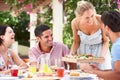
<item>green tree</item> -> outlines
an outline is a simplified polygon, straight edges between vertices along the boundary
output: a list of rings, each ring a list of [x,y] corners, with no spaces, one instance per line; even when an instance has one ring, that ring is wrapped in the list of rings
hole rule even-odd
[[[66,0],[68,1],[64,2],[64,14],[65,14],[67,18],[67,22],[64,26],[63,35],[63,42],[70,48],[73,41],[73,36],[71,28],[71,22],[72,20],[75,16],[74,12],[77,5],[76,5],[78,1],[81,1],[79,0]],[[96,12],[99,14],[101,14],[105,11],[117,9],[117,5],[116,2],[115,2],[112,0],[87,0],[85,1],[90,1],[95,7],[96,8]],[[43,18],[41,17],[45,18],[44,24],[45,23],[51,26],[52,28],[52,23],[49,22],[52,20],[52,10],[48,5],[47,8],[48,6],[48,11],[42,14],[38,14],[38,17]],[[12,1],[10,0],[6,0],[8,4],[9,2],[11,6],[12,6],[16,5],[19,9],[20,8],[20,4],[19,6],[17,1],[16,3],[16,0]],[[32,5],[33,3],[34,7],[37,0],[25,0],[22,4],[24,4],[21,6],[23,6],[30,3],[32,1]],[[23,21],[22,23],[24,23]]]
[[[67,21],[64,26],[63,33],[63,42],[70,48],[72,44],[73,40],[73,36],[71,28],[71,22],[72,20],[75,16],[74,12],[76,8],[77,4],[78,1],[81,1],[79,0],[67,0],[66,3],[65,1],[63,5],[64,9],[64,14],[67,18]],[[105,11],[117,9],[117,5],[116,2],[115,2],[112,0],[87,0],[85,1],[90,1],[95,7],[97,13],[100,14],[101,14]],[[48,11],[42,14],[38,14],[42,16],[39,17],[44,17],[46,19],[45,23],[51,25],[52,26],[52,24],[50,24],[50,22],[52,19],[52,9],[48,7],[49,8]]]
[[[75,16],[74,12],[77,5],[77,2],[81,0],[67,0],[64,4],[64,11],[67,16],[67,21],[68,19],[67,24],[66,23],[64,28],[63,35],[63,39],[64,43],[68,45],[69,49],[70,48],[73,40],[73,36],[71,28],[71,22],[72,20]],[[117,5],[116,2],[115,2],[112,0],[87,0],[85,1],[90,1],[95,7],[96,8],[96,12],[99,14],[102,14],[104,11],[113,10],[117,9]]]
[[[0,24],[3,24],[8,25],[12,27],[16,35],[15,38],[15,40],[19,42],[19,44],[29,46],[29,40],[28,42],[29,38],[29,34],[30,35],[26,28],[28,27],[29,21],[30,19],[28,14],[25,13],[27,12],[22,12],[19,16],[15,17],[11,15],[11,12],[7,11],[9,12],[2,12],[1,10],[0,14],[1,18],[0,16]]]

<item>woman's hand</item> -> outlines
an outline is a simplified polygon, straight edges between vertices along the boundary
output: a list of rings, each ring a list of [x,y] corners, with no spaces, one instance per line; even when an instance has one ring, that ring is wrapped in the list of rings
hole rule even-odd
[[[4,71],[0,71],[0,74],[10,74],[10,70],[6,70]]]

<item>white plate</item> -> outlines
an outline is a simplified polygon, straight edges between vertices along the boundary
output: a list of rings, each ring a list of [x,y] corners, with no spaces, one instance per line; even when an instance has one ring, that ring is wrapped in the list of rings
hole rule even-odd
[[[87,79],[92,80],[97,77],[95,74],[80,74],[80,76],[72,76],[68,75],[64,76],[66,77],[73,80],[74,79]]]
[[[17,80],[19,78],[17,77],[0,77],[0,80]]]
[[[73,71],[77,72],[75,71],[79,72],[83,72],[79,69],[75,70],[65,70],[65,74],[66,72],[69,73],[71,72],[69,71]]]

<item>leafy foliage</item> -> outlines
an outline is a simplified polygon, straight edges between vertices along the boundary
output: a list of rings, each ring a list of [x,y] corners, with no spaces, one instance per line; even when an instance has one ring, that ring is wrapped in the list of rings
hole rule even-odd
[[[64,24],[63,35],[63,42],[70,48],[72,44],[73,40],[73,36],[71,28],[71,22],[72,20],[75,16],[74,12],[76,8],[77,4],[78,1],[81,1],[79,0],[67,0],[64,4],[63,8],[64,6],[64,14],[67,18],[67,22]],[[117,9],[117,4],[112,0],[87,0],[85,1],[90,1],[95,7],[96,8],[96,12],[99,14],[101,14],[105,11]],[[40,14],[42,18],[43,16],[46,20],[45,21],[46,24],[52,25],[51,26],[53,25],[49,22],[52,20],[52,11],[51,10],[53,9],[49,8],[48,11],[42,14]]]
[[[74,11],[77,5],[76,6],[76,2],[79,0],[73,0],[75,1],[71,0],[67,0],[67,1],[64,5],[65,15],[66,13],[67,19],[67,25],[66,23],[63,31],[63,41],[67,46],[68,44],[69,49],[70,48],[73,41],[73,37],[71,36],[73,36],[71,28],[71,22],[72,20],[75,16]]]
[[[63,39],[64,43],[68,45],[69,49],[71,47],[73,39],[73,36],[71,28],[71,22],[72,20],[75,16],[74,12],[77,5],[77,2],[81,0],[66,0],[68,1],[64,3],[64,7],[65,13],[67,16],[67,21],[68,19],[67,24],[66,23],[64,28],[63,35]],[[101,14],[105,11],[117,9],[117,4],[112,0],[87,0],[85,1],[90,1],[95,7],[96,8],[96,12],[99,14]]]
[[[28,40],[29,36],[28,37],[29,33],[26,31],[26,27],[28,26],[29,19],[29,16],[24,13],[23,12],[20,16],[16,17],[13,17],[9,14],[8,16],[8,12],[4,13],[0,12],[0,17],[1,15],[0,22],[1,23],[3,23],[8,24],[13,27],[15,31],[17,36],[16,35],[16,40]],[[70,48],[73,41],[73,36],[71,28],[71,22],[72,20],[75,16],[74,11],[77,5],[76,5],[78,1],[81,1],[79,0],[67,0],[64,4],[64,13],[67,18],[67,21],[64,26],[63,35],[63,42]],[[96,12],[99,14],[101,14],[105,11],[117,9],[117,4],[112,0],[87,0],[85,1],[90,1],[95,7],[96,8]],[[48,5],[48,9],[47,12],[39,14],[38,15],[38,24],[43,23],[45,23],[51,26],[52,28],[52,23],[50,23],[52,20],[52,10]],[[18,5],[18,2],[15,2],[18,0],[6,0],[7,3],[10,3],[10,5],[14,6],[16,5],[19,9],[20,5]],[[36,5],[36,1],[38,0],[24,0],[24,1],[21,6],[25,6],[24,5],[31,3],[30,2],[34,5]],[[44,20],[41,20],[41,18],[44,18]],[[24,38],[24,39],[21,38],[25,37]],[[24,35],[25,34],[27,35]]]
[[[23,12],[18,16],[17,17],[11,16],[11,12],[0,12],[0,17],[1,15],[0,20],[0,24],[5,24],[6,26],[6,24],[12,27],[16,35],[15,38],[15,40],[19,42],[19,44],[20,44],[24,45],[29,46],[29,41],[28,43],[29,38],[29,34],[30,35],[28,31],[25,29],[28,27],[29,19],[30,21],[29,16],[29,15],[26,14],[26,12]]]
[[[15,25],[19,22],[18,21],[16,17],[12,17],[10,14],[10,12],[0,12],[0,17],[1,15],[0,20],[0,24],[9,24],[10,26]]]
[[[20,9],[28,4],[32,4],[35,9],[37,0],[5,0],[6,4],[9,4],[10,6],[10,10],[11,10],[15,7],[17,7],[17,9]]]
[[[44,23],[48,25],[52,28],[52,23],[49,22],[51,22],[53,18],[52,13],[52,9],[50,7],[46,7],[48,8],[47,11],[47,12],[42,13],[38,14],[38,20],[37,25]]]

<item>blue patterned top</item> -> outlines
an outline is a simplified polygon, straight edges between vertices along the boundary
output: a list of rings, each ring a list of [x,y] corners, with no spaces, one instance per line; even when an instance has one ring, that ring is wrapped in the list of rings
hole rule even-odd
[[[82,54],[91,54],[95,56],[100,57],[100,56],[102,49],[102,32],[100,28],[98,31],[93,34],[89,35],[86,34],[79,30],[78,33],[78,34],[80,37],[80,42],[81,40],[79,48],[77,53]],[[99,65],[101,69],[111,69],[111,56],[109,50],[108,51],[105,57],[105,62],[104,63]]]

